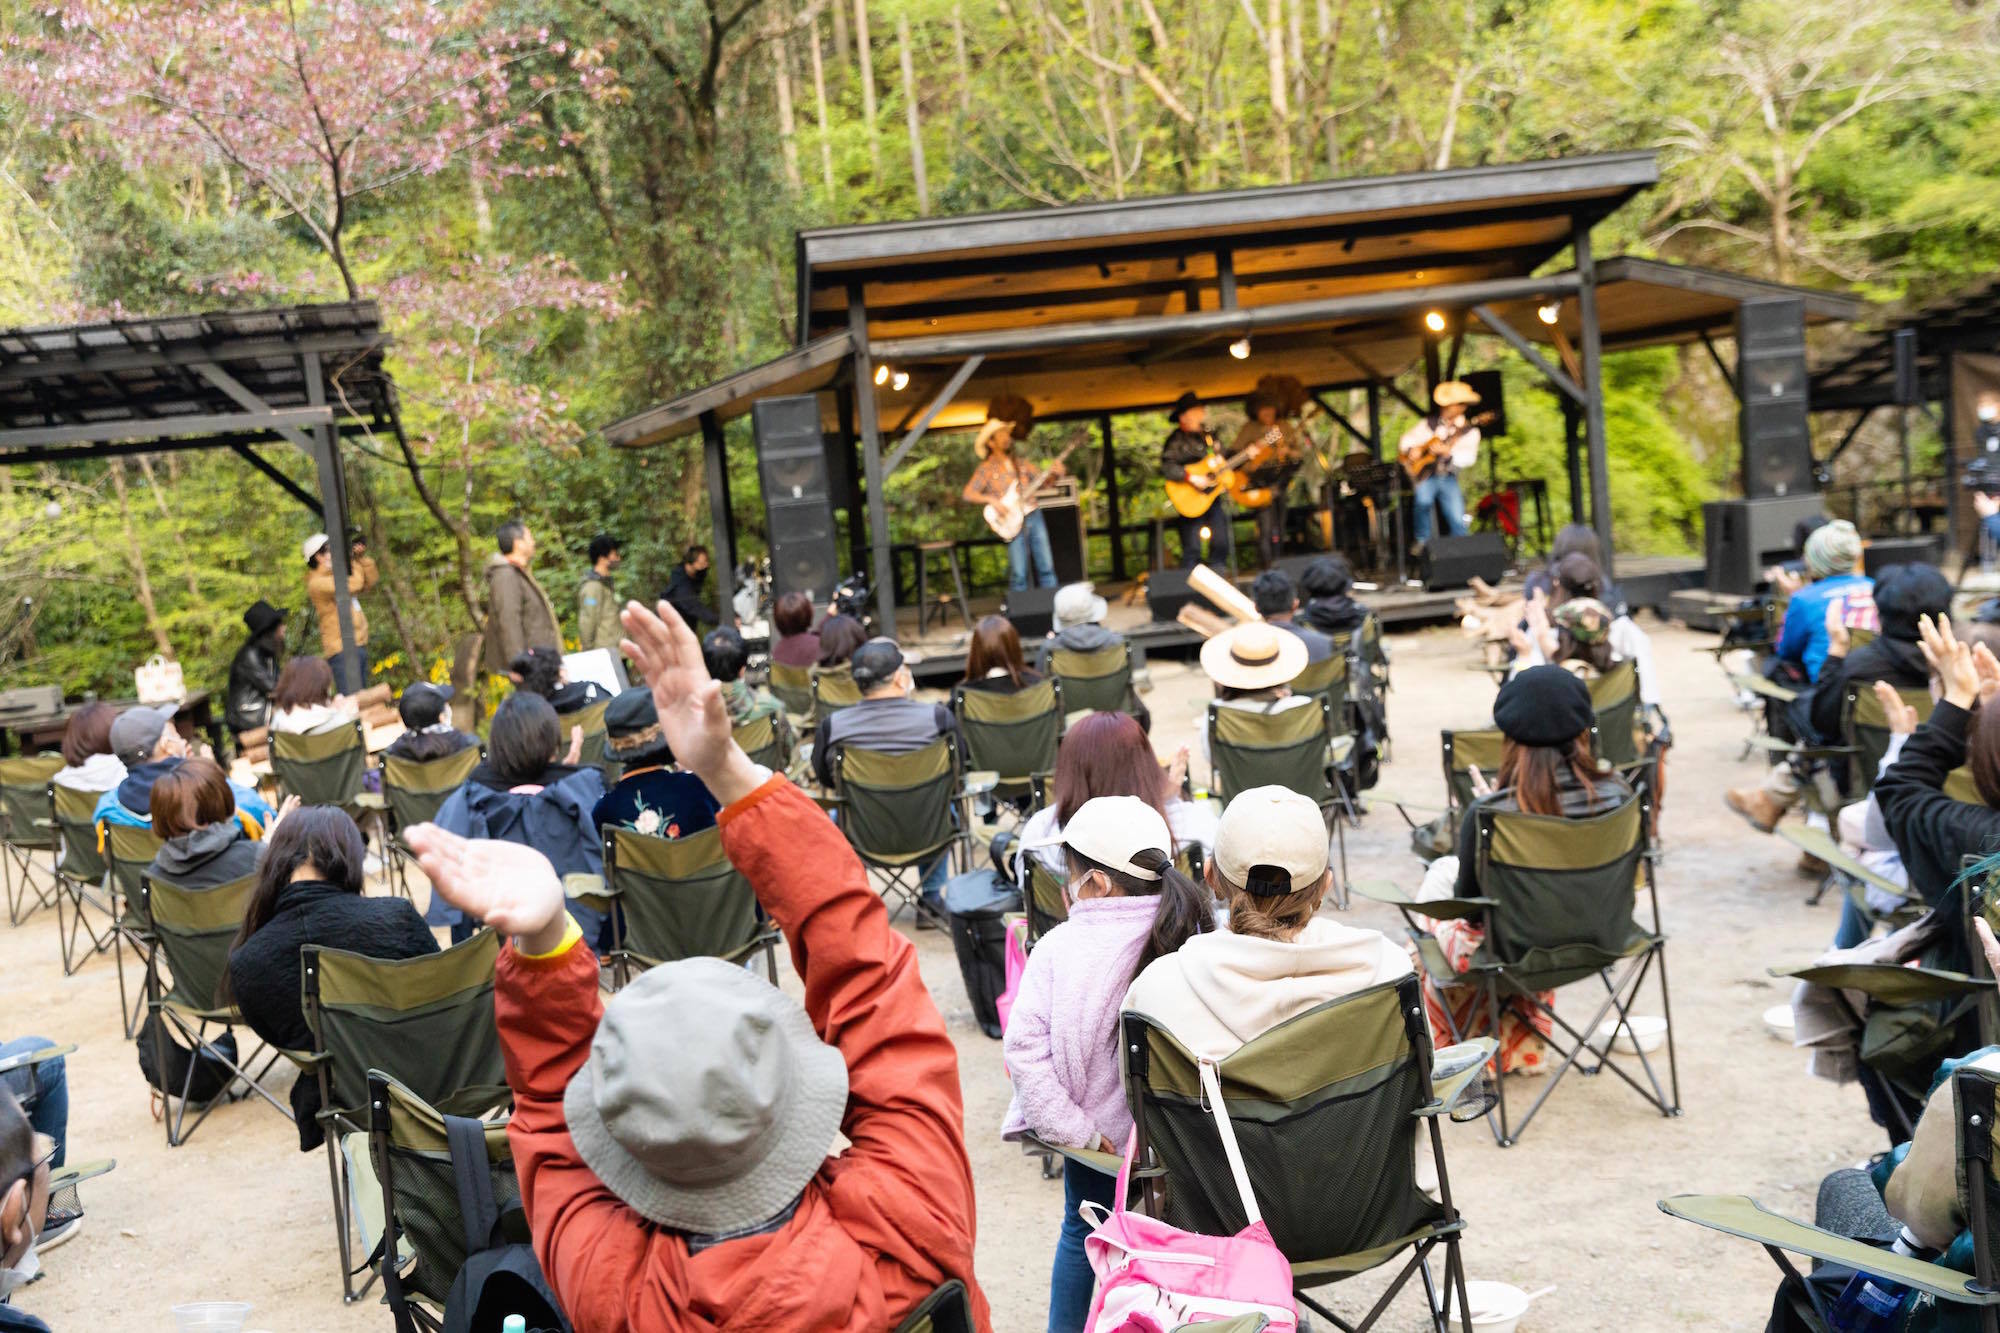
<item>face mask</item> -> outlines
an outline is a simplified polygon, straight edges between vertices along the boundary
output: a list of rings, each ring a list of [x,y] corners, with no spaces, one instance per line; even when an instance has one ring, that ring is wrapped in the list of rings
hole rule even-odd
[[[14,1291],[34,1280],[40,1274],[39,1261],[32,1241],[28,1250],[16,1266],[0,1268],[0,1302],[8,1301]]]

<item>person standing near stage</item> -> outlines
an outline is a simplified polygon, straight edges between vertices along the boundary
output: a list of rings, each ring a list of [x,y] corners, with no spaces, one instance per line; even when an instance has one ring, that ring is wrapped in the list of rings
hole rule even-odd
[[[1206,426],[1206,408],[1191,390],[1183,393],[1168,412],[1168,419],[1176,425],[1163,444],[1160,457],[1160,474],[1167,481],[1184,482],[1206,492],[1216,485],[1208,476],[1190,476],[1187,468],[1220,453],[1218,442]],[[1204,513],[1193,517],[1179,516],[1176,523],[1180,535],[1181,569],[1191,569],[1202,561],[1202,544],[1205,535],[1208,542],[1208,564],[1225,572],[1230,568],[1233,549],[1230,506],[1227,497],[1218,497]]]
[[[983,506],[1002,503],[1011,488],[1026,507],[1020,531],[1007,541],[1010,591],[1029,588],[1032,567],[1033,587],[1054,588],[1058,583],[1046,521],[1029,492],[1037,483],[1038,470],[1019,456],[1018,448],[1033,426],[1032,408],[1023,398],[1002,396],[989,405],[988,418],[975,439],[974,451],[981,461],[961,494],[966,503]],[[1059,477],[1065,473],[1060,459],[1050,464],[1048,476]]]
[[[1479,427],[1467,420],[1468,407],[1480,401],[1478,394],[1463,381],[1449,380],[1438,384],[1432,394],[1438,409],[1411,427],[1399,440],[1398,452],[1413,484],[1414,512],[1413,535],[1417,545],[1425,546],[1434,529],[1433,506],[1442,507],[1447,535],[1464,535],[1469,531],[1464,500],[1457,473],[1475,461],[1480,440]]]
[[[537,547],[532,533],[520,519],[509,519],[496,530],[496,550],[487,563],[488,612],[484,635],[485,665],[494,676],[508,672],[515,659],[535,646],[549,646],[560,652],[561,638],[552,602],[529,570]]]
[[[343,650],[336,603],[330,539],[326,533],[316,533],[304,541],[302,549],[307,568],[306,585],[309,598],[319,622],[323,653],[333,671],[337,687],[348,693],[367,687],[370,672],[367,619],[358,595],[374,588],[380,579],[375,561],[366,552],[366,544],[356,537],[351,543],[347,589],[350,595],[354,649],[351,657]]]
[[[579,652],[602,648],[610,651],[616,660],[624,633],[618,617],[622,605],[616,596],[612,577],[622,561],[621,542],[608,533],[600,533],[591,540],[587,553],[592,567],[583,577],[577,593],[577,615]]]
[[[1259,566],[1267,570],[1276,562],[1282,545],[1287,517],[1286,491],[1306,452],[1303,432],[1293,419],[1303,402],[1304,386],[1291,376],[1267,376],[1262,377],[1245,402],[1246,421],[1229,449],[1232,456],[1256,450],[1245,466],[1251,486],[1270,492],[1268,502],[1254,508]],[[1246,508],[1253,502],[1245,496]]]

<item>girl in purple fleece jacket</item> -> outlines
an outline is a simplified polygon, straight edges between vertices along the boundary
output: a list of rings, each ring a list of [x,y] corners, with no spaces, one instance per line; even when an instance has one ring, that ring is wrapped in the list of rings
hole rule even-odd
[[[1213,924],[1211,896],[1171,866],[1173,838],[1159,810],[1134,796],[1087,800],[1061,830],[1068,866],[1069,918],[1040,939],[1029,959],[1010,1015],[1004,1051],[1015,1092],[1001,1132],[1010,1140],[1029,1132],[1050,1144],[1122,1152],[1133,1126],[1121,1088],[1117,1049],[1119,1012],[1124,994],[1139,970]],[[1112,1206],[1115,1179],[1068,1159],[1064,1168],[1065,1208],[1052,1272],[1049,1333],[1077,1333],[1087,1316],[1094,1280],[1082,1244],[1090,1229],[1078,1211],[1085,1202]]]

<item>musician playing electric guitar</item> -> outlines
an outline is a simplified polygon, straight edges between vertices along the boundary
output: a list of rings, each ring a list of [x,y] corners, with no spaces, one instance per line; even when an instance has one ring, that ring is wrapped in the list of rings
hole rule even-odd
[[[962,493],[962,499],[975,505],[1022,510],[1019,530],[1007,539],[1010,591],[1029,588],[1031,565],[1035,587],[1055,588],[1058,582],[1045,517],[1035,505],[1034,489],[1044,480],[1065,475],[1061,459],[1054,460],[1047,469],[1038,469],[1015,454],[1015,435],[1019,422],[994,415],[989,407],[989,418],[978,434],[974,448],[981,461]]]
[[[1464,500],[1456,473],[1476,461],[1480,433],[1477,425],[1467,421],[1467,407],[1480,401],[1478,395],[1463,381],[1449,380],[1438,384],[1432,394],[1438,410],[1411,427],[1399,440],[1398,453],[1413,481],[1414,507],[1413,536],[1420,547],[1429,542],[1433,529],[1433,505],[1441,506],[1448,535],[1464,535],[1469,531]]]
[[[1189,467],[1221,455],[1216,437],[1206,427],[1206,409],[1191,390],[1183,393],[1166,415],[1177,426],[1162,445],[1159,470],[1165,481],[1185,483],[1203,492],[1227,484],[1227,479],[1189,471]],[[1208,564],[1225,573],[1230,569],[1233,550],[1230,504],[1225,496],[1219,496],[1205,512],[1192,516],[1181,514],[1176,523],[1180,537],[1180,568],[1189,570],[1201,562],[1204,529],[1208,538]]]

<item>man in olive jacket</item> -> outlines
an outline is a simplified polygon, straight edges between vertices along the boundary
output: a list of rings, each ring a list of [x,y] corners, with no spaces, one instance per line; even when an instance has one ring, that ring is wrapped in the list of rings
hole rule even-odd
[[[498,550],[487,564],[488,613],[484,636],[484,661],[488,672],[504,673],[514,658],[536,646],[550,646],[561,652],[562,641],[551,601],[529,570],[536,547],[532,534],[523,522],[514,518],[501,525],[496,534]]]

